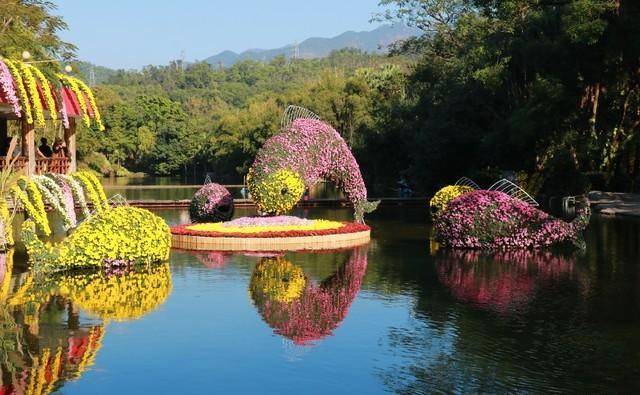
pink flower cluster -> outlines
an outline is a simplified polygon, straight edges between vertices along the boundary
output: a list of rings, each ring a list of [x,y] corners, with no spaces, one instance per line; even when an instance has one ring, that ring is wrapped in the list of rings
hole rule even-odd
[[[587,224],[590,213],[588,209],[583,209],[577,219],[570,223],[555,218],[542,211],[531,206],[502,192],[479,190],[462,195],[451,201],[444,212],[438,215],[435,220],[436,240],[444,245],[456,248],[486,248],[490,249],[511,248],[537,248],[565,242],[579,243],[580,233]]]
[[[323,179],[334,182],[338,188],[342,188],[349,200],[355,204],[366,201],[367,191],[358,165],[345,141],[336,130],[326,123],[312,119],[302,118],[294,121],[289,129],[267,140],[257,155],[253,165],[254,172],[257,182],[264,175],[280,169],[288,169],[297,173],[301,176],[307,189]]]
[[[224,223],[223,227],[242,227],[269,226],[301,226],[313,224],[313,220],[306,219],[293,216],[289,216],[281,215],[283,216],[263,217],[259,216],[241,217]]]
[[[319,285],[309,280],[301,297],[291,302],[281,302],[268,299],[257,305],[265,320],[277,333],[290,339],[296,344],[307,345],[331,334],[345,318],[352,303],[360,290],[362,282],[367,266],[367,248],[356,248],[352,253],[348,262],[334,274]]]
[[[4,62],[0,58],[0,85],[1,89],[0,92],[7,101],[12,105],[13,111],[17,117],[21,117],[21,108],[20,104],[14,85],[14,81],[9,69]]]
[[[232,196],[228,190],[222,185],[215,183],[210,183],[205,185],[196,192],[191,202],[189,210],[192,221],[197,222],[211,222],[226,221],[232,217],[234,210],[234,201]]]

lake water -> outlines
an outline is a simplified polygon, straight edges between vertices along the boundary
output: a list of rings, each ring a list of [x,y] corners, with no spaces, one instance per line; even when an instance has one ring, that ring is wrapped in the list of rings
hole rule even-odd
[[[542,392],[634,392],[640,389],[640,221],[594,217],[586,235],[587,251],[486,253],[441,251],[428,239],[430,232],[425,210],[388,208],[369,216],[373,239],[368,246],[346,251],[319,253],[289,253],[279,257],[211,254],[173,251],[169,263],[125,273],[100,273],[87,278],[70,276],[37,280],[26,270],[20,250],[3,264],[11,271],[0,280],[2,303],[0,322],[2,393],[21,387],[38,394],[57,390],[66,394],[159,393],[323,393]],[[349,219],[350,211],[314,209],[297,214],[319,218]],[[184,210],[158,211],[172,225],[189,219]],[[305,295],[299,299],[290,298],[298,290]]]

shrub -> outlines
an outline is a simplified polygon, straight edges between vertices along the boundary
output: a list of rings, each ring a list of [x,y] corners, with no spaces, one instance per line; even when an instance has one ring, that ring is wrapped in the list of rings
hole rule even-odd
[[[123,261],[133,263],[146,263],[167,260],[170,248],[171,238],[168,227],[164,221],[159,217],[147,210],[125,206],[97,213],[79,226],[73,234],[58,244],[43,243],[36,235],[33,221],[28,220],[23,223],[22,230],[22,235],[30,260],[36,268],[48,271],[56,271],[84,267],[103,267],[111,261]]]

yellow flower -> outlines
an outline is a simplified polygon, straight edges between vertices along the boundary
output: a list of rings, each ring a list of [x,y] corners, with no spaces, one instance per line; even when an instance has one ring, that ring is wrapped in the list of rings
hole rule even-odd
[[[282,169],[266,175],[260,179],[256,179],[252,169],[247,176],[248,187],[252,198],[261,212],[273,215],[283,214],[292,209],[302,196],[305,189],[304,183],[301,177],[296,173],[287,169]]]
[[[443,211],[446,207],[449,202],[454,199],[461,195],[474,191],[474,188],[467,186],[453,185],[449,185],[439,190],[432,198],[429,203],[432,213],[438,213]]]
[[[311,231],[337,229],[345,225],[338,221],[323,220],[319,219],[304,225],[284,225],[262,226],[245,226],[241,227],[237,226],[225,226],[223,222],[213,223],[208,223],[196,224],[188,226],[187,229],[196,231],[205,232],[234,233],[241,233],[252,234],[266,232],[308,231]]]

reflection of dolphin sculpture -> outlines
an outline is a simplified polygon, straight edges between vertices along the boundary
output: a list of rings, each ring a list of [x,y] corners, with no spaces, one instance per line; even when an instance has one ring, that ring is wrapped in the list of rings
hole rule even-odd
[[[299,280],[302,273],[300,268],[280,258],[265,258],[257,265],[252,275],[250,290],[251,297],[263,318],[277,333],[292,340],[298,344],[306,344],[330,335],[346,316],[350,306],[360,289],[367,265],[367,248],[358,248],[353,250],[347,263],[331,276],[319,284],[306,280]],[[280,265],[280,268],[267,268]]]
[[[364,214],[376,209],[378,202],[367,202],[367,191],[358,165],[345,141],[336,130],[329,125],[316,119],[300,118],[293,121],[287,129],[267,140],[264,145],[257,154],[249,174],[248,182],[252,198],[261,210],[270,214],[281,214],[291,209],[301,197],[305,187],[310,188],[322,180],[329,180],[341,188],[354,207],[356,220],[362,222]],[[280,200],[283,204],[275,208],[273,201]]]
[[[493,252],[472,250],[457,250],[453,251],[441,251],[434,256],[439,281],[449,288],[454,297],[460,301],[503,314],[521,310],[533,299],[536,289],[545,284],[565,279],[574,279],[578,273],[573,257],[540,250],[510,250]]]

